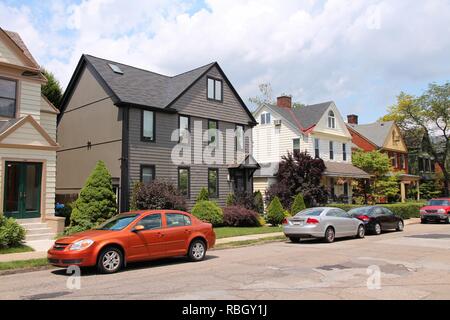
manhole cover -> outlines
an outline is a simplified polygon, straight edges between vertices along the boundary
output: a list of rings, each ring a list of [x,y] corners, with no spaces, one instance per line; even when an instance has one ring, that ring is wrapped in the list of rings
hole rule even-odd
[[[450,239],[450,235],[444,234],[425,234],[421,235],[407,236],[407,238],[412,238],[429,239]]]
[[[328,266],[323,266],[316,268],[318,269],[327,271],[338,270],[351,269],[351,267],[342,265],[326,265]]]

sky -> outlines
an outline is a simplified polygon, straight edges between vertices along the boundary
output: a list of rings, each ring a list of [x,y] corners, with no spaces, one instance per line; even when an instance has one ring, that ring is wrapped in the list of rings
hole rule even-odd
[[[450,80],[450,0],[191,0],[4,0],[0,0],[0,27],[19,32],[34,56],[42,66],[53,72],[65,88],[83,52],[85,53],[172,76],[217,60],[245,102],[259,94],[258,84],[270,82],[275,97],[281,94],[291,94],[294,101],[310,104],[334,100],[343,116],[352,113],[359,114],[361,123],[375,121],[386,113],[386,108],[394,104],[397,96],[402,91],[417,95],[422,93],[431,82],[443,83]]]

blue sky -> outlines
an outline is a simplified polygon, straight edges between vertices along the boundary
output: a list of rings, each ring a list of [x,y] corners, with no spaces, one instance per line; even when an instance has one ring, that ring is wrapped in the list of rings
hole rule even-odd
[[[386,107],[393,104],[396,96],[402,91],[419,95],[431,81],[441,83],[450,80],[450,65],[448,58],[450,47],[450,0],[413,1],[409,0],[367,0],[363,1],[345,0],[193,0],[189,1],[141,0],[0,0],[0,26],[20,33],[36,58],[43,66],[55,73],[62,83],[66,85],[81,55],[87,53],[171,75],[185,71],[213,61],[218,61],[245,101],[258,94],[258,83],[271,83],[274,97],[282,93],[292,94],[295,101],[310,104],[331,100],[336,102],[343,115],[354,113],[359,115],[362,122],[374,121],[385,113]]]

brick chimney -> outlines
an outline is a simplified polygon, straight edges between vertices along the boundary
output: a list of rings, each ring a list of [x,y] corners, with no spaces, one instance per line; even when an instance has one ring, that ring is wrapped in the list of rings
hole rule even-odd
[[[348,124],[353,124],[358,125],[358,115],[357,115],[352,114],[347,116],[347,120]]]
[[[288,108],[292,108],[292,97],[288,96],[281,96],[277,98],[277,106],[279,107]]]

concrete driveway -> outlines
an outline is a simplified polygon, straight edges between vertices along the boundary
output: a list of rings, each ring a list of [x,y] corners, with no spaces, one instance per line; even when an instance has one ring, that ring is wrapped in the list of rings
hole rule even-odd
[[[77,280],[65,274],[65,270],[59,269],[0,276],[0,299],[224,299],[228,300],[239,299],[450,299],[450,225],[409,225],[403,233],[389,233],[378,236],[369,236],[361,240],[356,239],[340,240],[333,244],[324,244],[314,240],[298,244],[279,242],[256,246],[222,250],[210,251],[207,260],[199,263],[190,263],[182,258],[132,265],[126,271],[112,275],[96,275],[92,270],[80,278],[80,289],[69,289],[67,284],[77,286]]]

